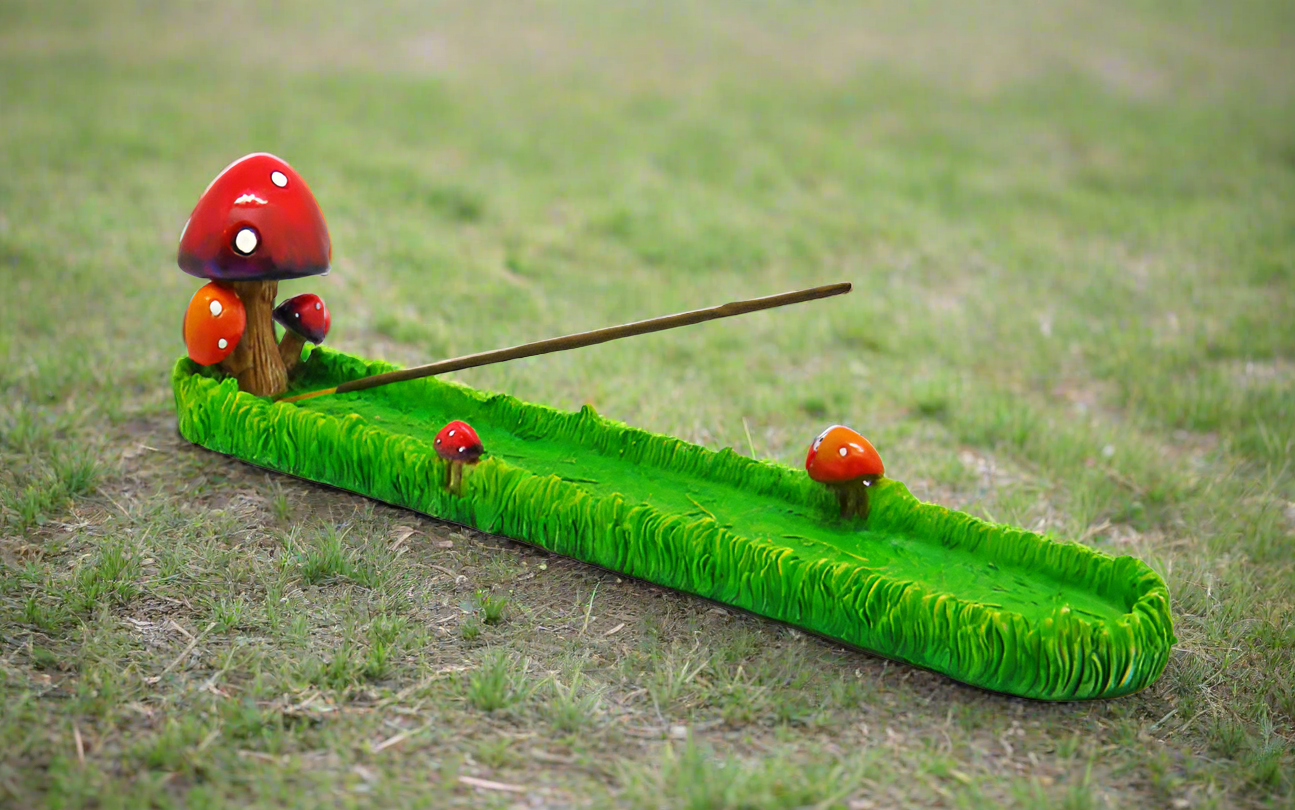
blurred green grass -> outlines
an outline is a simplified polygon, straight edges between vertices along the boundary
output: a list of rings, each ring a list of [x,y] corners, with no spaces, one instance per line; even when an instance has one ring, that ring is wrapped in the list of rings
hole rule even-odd
[[[121,617],[159,599],[187,599],[195,581],[223,600],[222,621],[247,599],[249,622],[285,648],[230,667],[272,696],[288,689],[301,631],[358,625],[397,595],[410,568],[295,625],[277,624],[267,592],[293,586],[274,551],[249,552],[240,573],[225,564],[247,532],[315,534],[307,494],[288,488],[246,526],[217,507],[246,486],[224,461],[167,449],[148,465],[131,448],[163,444],[181,312],[197,283],[174,266],[177,235],[202,188],[229,160],[254,149],[281,154],[310,182],[331,225],[336,265],[329,277],[283,284],[285,294],[315,290],[331,303],[337,348],[408,364],[815,283],[853,280],[850,297],[456,375],[467,383],[569,408],[589,402],[612,418],[713,446],[736,447],[795,465],[820,427],[840,420],[863,430],[918,496],[1150,560],[1170,581],[1182,645],[1152,693],[1084,714],[1031,711],[1032,775],[1013,770],[1013,754],[979,756],[983,731],[969,720],[953,727],[952,750],[935,754],[915,742],[980,699],[943,686],[936,699],[891,681],[857,703],[831,691],[860,660],[818,650],[814,677],[778,697],[782,706],[818,699],[830,715],[909,723],[915,734],[891,759],[908,779],[880,781],[864,762],[845,764],[854,790],[927,804],[1091,802],[1075,806],[1227,806],[1292,801],[1292,637],[1295,403],[1295,14],[1290,3],[799,4],[449,4],[10,2],[0,8],[0,505],[6,685],[18,696],[0,738],[24,768],[0,767],[0,787],[15,802],[128,783],[139,803],[191,795],[149,780],[214,761],[233,770],[213,793],[266,802],[279,783],[229,742],[197,747],[211,729],[253,722],[218,703],[192,727],[179,723],[188,681],[165,684],[168,708],[138,729],[125,706],[152,690],[137,673],[144,648],[122,636]],[[605,642],[630,644],[621,696],[634,723],[706,722],[716,711],[757,747],[714,736],[718,760],[771,749],[772,768],[742,771],[762,790],[799,764],[819,722],[765,704],[767,683],[716,663],[666,717],[629,699],[636,679],[670,678],[685,636],[645,595],[626,595],[627,612],[663,623],[659,634],[631,628]],[[609,790],[647,807],[663,774],[708,767],[696,747],[673,759],[651,746],[622,753],[601,725],[568,753],[573,761],[617,761],[594,779],[577,765],[550,766],[577,796]],[[130,528],[139,559],[172,560],[166,574],[126,566],[123,587],[54,598],[81,554],[104,555],[101,533]],[[493,638],[571,678],[524,612]],[[189,753],[112,774],[101,767],[143,733]],[[58,682],[102,695],[72,711],[35,695],[48,656],[70,663]],[[389,677],[396,694],[461,651],[413,652]],[[534,762],[486,742],[478,752],[503,776],[534,773]],[[463,575],[486,582],[512,551],[464,552]],[[731,627],[705,639],[696,660],[723,661],[745,643]],[[80,766],[65,732],[73,721],[107,741]],[[575,573],[533,596],[535,605],[579,602]],[[268,733],[291,753],[303,738],[276,713]],[[992,703],[985,722],[1002,732],[1016,705]],[[514,733],[538,730],[540,709],[518,711]],[[403,517],[383,512],[362,525],[381,536]],[[1111,745],[1128,768],[1110,768],[1090,752]],[[475,722],[457,702],[437,722]],[[360,731],[328,727],[333,751]],[[445,566],[452,550],[405,557]],[[1066,776],[1088,754],[1092,780]],[[766,708],[735,713],[727,694]],[[397,777],[390,796],[422,795]],[[779,636],[770,655],[800,655]]]

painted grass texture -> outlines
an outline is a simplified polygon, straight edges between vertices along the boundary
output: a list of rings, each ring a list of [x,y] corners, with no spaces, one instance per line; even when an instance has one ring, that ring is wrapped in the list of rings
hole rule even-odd
[[[876,486],[874,512],[865,527],[834,515],[835,499],[796,469],[703,447],[601,418],[590,408],[567,412],[432,379],[284,405],[240,393],[232,379],[215,380],[184,357],[176,364],[173,378],[181,435],[201,445],[264,466],[539,546],[604,568],[757,613],[985,688],[1032,698],[1059,700],[1116,697],[1143,689],[1163,672],[1173,640],[1167,589],[1158,575],[1136,558],[1111,556],[917,501],[900,482],[888,479]],[[461,498],[445,490],[447,463],[437,457],[431,440],[441,425],[458,417],[474,424],[492,456],[470,469]],[[323,349],[312,352],[307,374],[296,390],[312,390],[395,368]]]

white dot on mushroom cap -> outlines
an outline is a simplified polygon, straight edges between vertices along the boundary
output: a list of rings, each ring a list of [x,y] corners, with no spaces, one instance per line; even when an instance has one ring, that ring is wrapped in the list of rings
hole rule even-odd
[[[322,309],[322,302],[317,302],[315,305],[315,309],[318,310]]]
[[[257,247],[259,240],[256,232],[249,228],[244,228],[237,233],[234,240],[234,245],[237,250],[244,254],[251,254]]]
[[[217,300],[211,300],[209,304],[209,310],[212,317],[217,317],[222,313],[223,309],[221,303]]]
[[[457,431],[453,429],[449,431],[447,435],[450,437],[454,436],[456,432]]]
[[[839,450],[839,455],[843,457],[847,455],[848,451],[846,447],[842,446]]]
[[[220,338],[217,343],[218,348],[222,350],[226,348],[228,344],[227,340],[224,338]]]
[[[287,179],[285,174],[277,170],[271,173],[271,181],[278,187],[283,188],[287,186]]]

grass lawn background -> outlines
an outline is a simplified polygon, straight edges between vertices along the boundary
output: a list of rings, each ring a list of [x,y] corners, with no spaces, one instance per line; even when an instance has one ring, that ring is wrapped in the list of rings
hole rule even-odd
[[[912,10],[831,3],[615,5],[248,3],[7,2],[0,6],[0,537],[0,800],[16,806],[316,805],[549,806],[616,801],[632,807],[964,806],[1171,807],[1287,806],[1295,802],[1295,471],[1295,14],[1286,3],[917,4]],[[796,465],[821,427],[841,421],[861,429],[918,497],[1149,561],[1171,586],[1179,644],[1160,683],[1113,703],[1047,705],[990,695],[607,573],[236,464],[187,446],[176,437],[168,383],[184,307],[199,283],[174,265],[179,231],[202,189],[227,162],[254,149],[281,154],[311,183],[334,235],[334,272],[280,288],[324,295],[335,317],[331,346],[405,365],[827,281],[854,281],[848,297],[454,375],[474,386],[573,409],[585,403],[633,425]]]

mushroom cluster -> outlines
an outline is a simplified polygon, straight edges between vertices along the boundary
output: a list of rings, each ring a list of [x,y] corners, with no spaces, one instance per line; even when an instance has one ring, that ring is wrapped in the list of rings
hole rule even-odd
[[[478,435],[472,427],[462,420],[455,420],[446,424],[435,436],[434,445],[437,454],[440,458],[449,462],[445,486],[452,494],[461,495],[462,478],[464,465],[475,464],[484,453],[484,447]]]
[[[826,485],[834,491],[840,504],[842,517],[867,518],[869,511],[868,488],[884,474],[884,465],[877,451],[869,441],[857,432],[843,425],[832,425],[819,434],[811,444],[806,460],[806,470],[812,479]]]
[[[237,335],[220,334],[227,346],[214,351],[200,342],[210,333],[192,300],[185,321],[185,338],[191,360],[204,365],[219,363],[223,371],[236,377],[241,390],[261,396],[277,396],[287,389],[288,372],[299,362],[304,339],[319,343],[328,329],[328,313],[318,295],[299,305],[301,318],[294,318],[295,309],[275,310],[278,281],[328,273],[331,260],[331,242],[323,214],[305,181],[282,159],[266,153],[253,153],[231,163],[208,185],[192,212],[179,239],[178,264],[186,273],[215,282],[218,290],[233,295],[244,322]],[[282,344],[276,342],[274,327],[276,316],[289,322]],[[219,305],[227,312],[235,309],[226,295]],[[315,314],[312,323],[297,330],[313,309]],[[234,322],[232,318],[222,324],[222,329]]]

